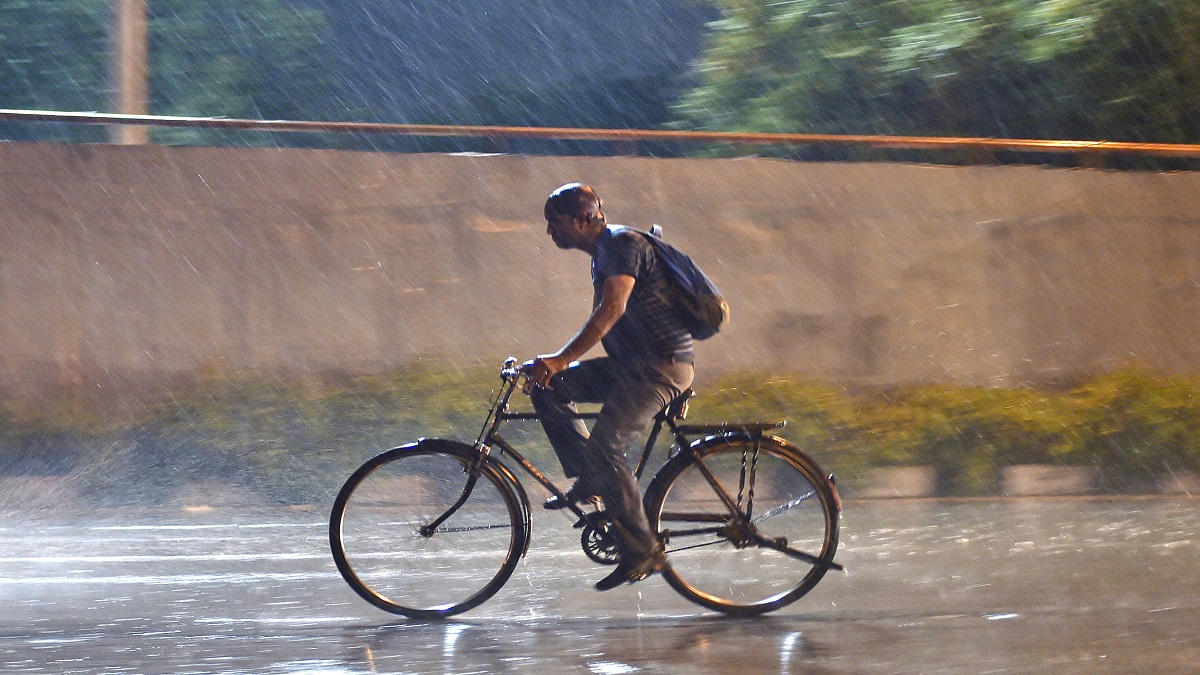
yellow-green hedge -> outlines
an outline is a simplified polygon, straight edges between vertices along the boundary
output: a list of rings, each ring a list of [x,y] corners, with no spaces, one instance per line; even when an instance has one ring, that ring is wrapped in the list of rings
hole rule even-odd
[[[1133,368],[1095,376],[1067,390],[1020,388],[1005,389],[931,385],[853,394],[843,389],[813,384],[800,376],[760,378],[745,375],[720,381],[711,393],[693,407],[708,417],[789,417],[790,424],[780,435],[798,444],[852,486],[865,479],[870,467],[931,465],[936,471],[940,495],[987,495],[998,491],[1000,467],[1021,464],[1059,464],[1097,468],[1097,492],[1153,492],[1160,480],[1178,472],[1200,470],[1200,387],[1194,379],[1156,375]]]
[[[492,365],[460,368],[442,363],[408,367],[387,375],[339,380],[276,381],[257,378],[227,378],[208,381],[148,412],[143,419],[116,424],[79,408],[0,411],[0,473],[75,473],[95,500],[114,503],[155,503],[167,500],[188,482],[199,479],[233,481],[279,503],[326,503],[353,468],[376,452],[424,436],[447,436],[473,442],[499,380]],[[936,468],[941,495],[985,495],[997,492],[1000,467],[1016,464],[1047,463],[1097,467],[1099,492],[1145,492],[1176,472],[1200,470],[1200,388],[1194,380],[1127,369],[1097,376],[1064,391],[1028,388],[998,389],[935,385],[856,393],[791,374],[729,376],[704,385],[692,405],[691,421],[789,420],[780,435],[804,449],[826,469],[837,473],[844,490],[851,495],[875,467],[928,465]],[[536,423],[525,423],[505,433],[552,475],[558,468]]]

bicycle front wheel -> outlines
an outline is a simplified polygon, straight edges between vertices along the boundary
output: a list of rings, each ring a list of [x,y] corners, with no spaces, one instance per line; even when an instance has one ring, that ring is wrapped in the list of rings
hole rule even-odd
[[[667,546],[668,564],[662,575],[675,590],[698,604],[732,615],[753,615],[776,610],[800,598],[819,582],[831,565],[838,541],[838,506],[833,487],[813,461],[782,439],[764,436],[757,442],[750,436],[734,435],[705,439],[678,453],[656,476],[645,498],[651,526]]]
[[[372,458],[349,477],[335,501],[330,518],[330,542],[335,563],[345,580],[362,598],[385,611],[417,618],[442,618],[470,610],[494,595],[510,577],[526,548],[530,526],[528,508],[505,469],[491,459],[472,471],[480,456],[473,446],[435,439],[393,449]]]

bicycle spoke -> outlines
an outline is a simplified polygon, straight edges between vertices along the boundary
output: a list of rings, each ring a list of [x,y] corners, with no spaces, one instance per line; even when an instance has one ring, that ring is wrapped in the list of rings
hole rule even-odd
[[[508,523],[502,523],[498,524],[473,526],[469,527],[439,527],[432,533],[457,533],[473,531],[479,531],[493,529],[507,529],[512,526]]]
[[[751,520],[751,522],[756,524],[795,507],[816,495],[817,491],[814,489],[806,494],[779,506],[770,509]]]

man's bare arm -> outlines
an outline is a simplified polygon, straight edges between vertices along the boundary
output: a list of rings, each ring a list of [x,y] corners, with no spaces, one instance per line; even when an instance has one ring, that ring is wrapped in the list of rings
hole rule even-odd
[[[570,363],[578,359],[600,342],[624,314],[636,280],[630,275],[613,275],[605,280],[600,301],[580,331],[565,345],[553,354],[539,356],[535,361],[531,373],[531,378],[534,383],[544,386],[554,375],[568,367]]]

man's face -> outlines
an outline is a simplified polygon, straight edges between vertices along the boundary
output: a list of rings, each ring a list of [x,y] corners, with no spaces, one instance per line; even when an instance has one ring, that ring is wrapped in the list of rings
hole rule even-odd
[[[547,232],[559,249],[568,249],[577,245],[579,236],[579,228],[576,219],[568,215],[556,214],[547,219]]]

